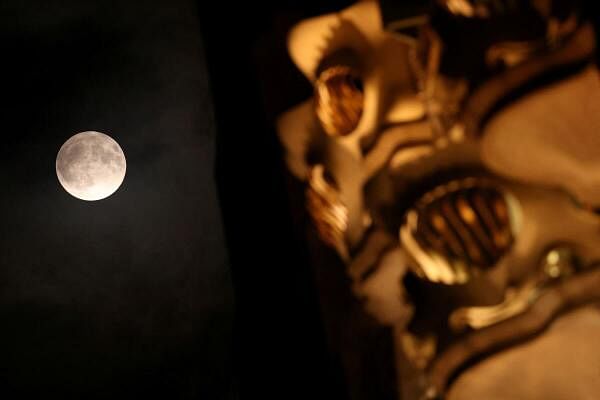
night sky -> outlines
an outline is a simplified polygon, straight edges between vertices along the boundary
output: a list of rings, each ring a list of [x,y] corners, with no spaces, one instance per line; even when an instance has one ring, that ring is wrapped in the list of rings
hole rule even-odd
[[[233,315],[233,294],[214,179],[214,121],[196,5],[189,0],[168,0],[143,2],[4,0],[0,6],[0,95],[3,99],[0,156],[0,397],[20,398],[41,394],[46,398],[137,398],[150,395],[167,399],[232,399],[231,356],[231,326]],[[61,144],[74,134],[88,129],[106,133],[119,142],[127,158],[127,174],[123,185],[111,198],[96,202],[84,202],[68,195],[58,183],[55,172],[55,158]]]

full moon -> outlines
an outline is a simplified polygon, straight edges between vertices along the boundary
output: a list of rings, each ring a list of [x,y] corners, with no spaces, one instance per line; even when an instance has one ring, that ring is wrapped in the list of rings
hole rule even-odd
[[[120,186],[124,179],[126,171],[126,161],[124,153],[118,143],[108,135],[98,132],[88,131],[76,134],[67,140],[59,150],[56,160],[56,171],[59,182],[68,193],[81,200],[94,201],[103,199],[113,194]]]

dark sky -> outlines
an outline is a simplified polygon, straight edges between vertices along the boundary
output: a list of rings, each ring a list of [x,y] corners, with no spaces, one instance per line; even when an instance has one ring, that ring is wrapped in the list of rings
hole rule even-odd
[[[32,394],[65,398],[137,398],[149,395],[172,399],[231,399],[231,364],[230,335],[233,299],[219,207],[214,182],[214,122],[195,3],[187,0],[167,0],[143,2],[4,0],[0,4],[0,93],[2,97],[0,165],[0,394],[25,398]],[[89,203],[72,198],[59,186],[54,169],[56,153],[64,141],[77,132],[88,130],[102,131],[117,140],[127,156],[127,175],[121,188],[108,199]]]

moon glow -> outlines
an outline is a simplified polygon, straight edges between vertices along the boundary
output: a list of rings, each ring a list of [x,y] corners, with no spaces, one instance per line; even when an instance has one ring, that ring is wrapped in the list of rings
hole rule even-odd
[[[76,134],[67,140],[59,150],[56,160],[56,171],[59,182],[68,193],[81,200],[94,201],[103,199],[113,194],[120,186],[124,179],[126,171],[126,161],[124,153],[118,143],[108,135],[98,132],[88,131]]]

